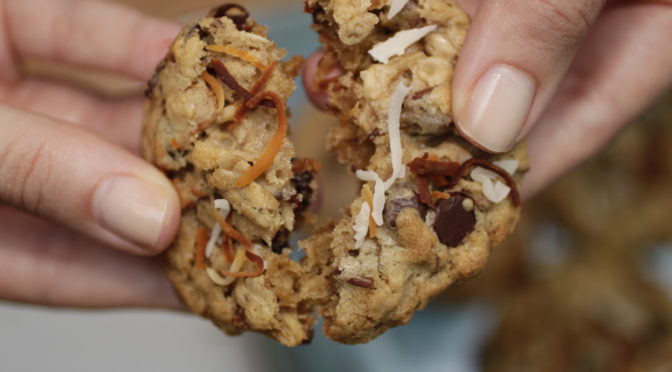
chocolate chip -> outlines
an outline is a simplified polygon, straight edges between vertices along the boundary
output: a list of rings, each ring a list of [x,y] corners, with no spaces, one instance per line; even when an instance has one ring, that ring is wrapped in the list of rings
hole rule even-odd
[[[214,37],[213,36],[207,28],[200,28],[199,26],[198,34],[200,39],[206,42],[206,44],[210,45],[215,43]]]
[[[165,68],[166,64],[166,59],[164,58],[159,64],[155,70],[152,76],[148,82],[144,92],[145,97],[149,98],[152,96],[154,88],[155,88],[158,83],[158,80],[160,72]]]
[[[298,213],[305,211],[309,206],[312,200],[314,192],[313,188],[311,185],[314,178],[314,173],[307,171],[295,175],[290,181],[295,188],[297,192],[290,201],[294,204],[295,211]]]
[[[280,229],[273,239],[271,248],[274,253],[278,254],[282,253],[283,249],[288,246],[289,232],[287,229]]]
[[[449,199],[440,199],[436,204],[436,219],[433,227],[438,236],[439,240],[448,247],[455,247],[459,245],[468,234],[474,230],[476,220],[474,212],[465,210],[462,203],[469,197],[464,194],[454,192]]]
[[[245,24],[249,15],[249,13],[246,8],[238,4],[233,3],[229,3],[217,7],[210,10],[208,16],[219,18],[225,16],[233,21],[239,31],[245,30]],[[236,11],[232,11],[230,10],[238,10]]]
[[[412,208],[418,210],[421,217],[424,221],[427,211],[427,207],[421,203],[417,195],[413,196],[415,197],[409,198],[405,198],[389,199],[385,205],[383,212],[383,218],[385,223],[392,228],[396,227],[396,219],[399,214],[403,209],[408,208]]]

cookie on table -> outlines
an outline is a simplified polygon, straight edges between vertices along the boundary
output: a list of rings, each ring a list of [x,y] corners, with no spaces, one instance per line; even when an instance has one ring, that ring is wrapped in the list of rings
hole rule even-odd
[[[469,26],[468,16],[450,0],[395,1],[357,1],[305,0],[306,10],[313,14],[314,24],[324,48],[324,56],[318,67],[316,85],[329,95],[329,109],[339,117],[340,124],[329,133],[329,146],[342,162],[352,167],[363,182],[360,197],[351,204],[346,217],[337,223],[331,242],[334,295],[322,308],[327,336],[340,342],[351,343],[367,342],[391,327],[407,323],[416,310],[423,308],[431,298],[450,286],[471,278],[482,270],[492,249],[512,233],[520,214],[519,182],[529,166],[525,146],[521,145],[504,154],[486,154],[462,138],[453,126],[450,84],[458,53]],[[334,70],[343,72],[334,78]]]
[[[266,28],[255,23],[244,8],[236,5],[227,5],[214,9],[208,16],[185,25],[158,68],[147,89],[148,103],[143,136],[144,156],[166,172],[178,191],[182,204],[182,218],[177,238],[167,252],[168,274],[181,298],[195,312],[209,318],[228,333],[235,334],[247,330],[262,332],[287,345],[297,345],[310,340],[314,321],[311,309],[328,296],[330,287],[325,274],[329,273],[328,252],[320,249],[319,237],[312,239],[303,259],[298,263],[289,257],[288,236],[299,224],[302,212],[310,204],[315,188],[314,175],[320,165],[308,159],[297,159],[292,143],[286,139],[287,119],[285,103],[295,88],[294,79],[302,62],[298,59],[280,60],[287,54],[266,37]]]

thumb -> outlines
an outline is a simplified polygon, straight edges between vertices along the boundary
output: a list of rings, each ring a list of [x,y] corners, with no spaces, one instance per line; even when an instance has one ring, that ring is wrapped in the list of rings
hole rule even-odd
[[[133,253],[146,255],[158,253],[170,243],[177,229],[180,212],[178,198],[170,182],[158,171],[149,164],[118,147],[77,127],[0,104],[0,200],[88,235],[104,243]]]
[[[453,104],[455,121],[462,134],[486,150],[493,152],[506,152],[528,131],[547,105],[567,71],[580,44],[604,4],[604,0],[541,0],[537,1],[509,0],[486,0],[481,2],[459,58],[453,80]]]

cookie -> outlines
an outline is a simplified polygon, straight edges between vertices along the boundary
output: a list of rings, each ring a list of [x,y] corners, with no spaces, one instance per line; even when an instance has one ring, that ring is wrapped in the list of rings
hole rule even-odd
[[[245,9],[239,6],[227,5],[215,9],[206,17],[185,26],[158,67],[147,89],[148,102],[143,137],[144,156],[166,172],[178,190],[183,208],[181,223],[176,240],[167,252],[168,274],[181,298],[193,311],[206,317],[232,335],[250,329],[264,333],[287,345],[298,345],[310,339],[314,322],[311,309],[329,294],[327,258],[318,249],[308,248],[302,262],[291,260],[287,246],[288,233],[294,230],[314,194],[315,182],[312,177],[320,166],[309,160],[296,158],[292,143],[285,138],[287,127],[286,101],[295,88],[294,78],[301,64],[300,58],[280,61],[286,53],[266,38],[266,29],[249,17]],[[319,247],[319,239],[312,239],[312,246]]]
[[[455,131],[452,118],[450,84],[459,49],[468,29],[469,17],[451,1],[431,0],[404,2],[402,10],[390,18],[390,6],[398,1],[348,2],[325,0],[306,0],[306,8],[313,16],[314,26],[324,47],[324,56],[318,67],[317,89],[323,89],[329,96],[329,109],[339,117],[340,124],[329,133],[329,146],[341,161],[357,170],[356,174],[364,183],[360,198],[350,205],[347,216],[336,225],[330,247],[333,260],[335,293],[322,309],[326,336],[345,343],[367,342],[393,326],[408,323],[415,311],[424,307],[430,299],[451,285],[472,278],[484,267],[491,249],[510,235],[519,217],[520,197],[517,190],[520,179],[529,166],[524,144],[505,154],[493,155],[484,153],[466,141]],[[367,210],[371,210],[371,221],[366,221]],[[334,77],[334,70],[341,70],[342,76]]]
[[[607,371],[620,370],[627,371],[654,370],[640,367],[655,362],[662,356],[669,363],[669,354],[663,354],[669,349],[671,320],[669,304],[664,293],[643,278],[636,265],[615,255],[604,255],[594,251],[588,256],[576,257],[548,281],[539,281],[517,291],[506,306],[499,324],[487,346],[484,355],[484,371],[539,371],[556,370],[571,371],[580,370]]]
[[[505,154],[486,154],[460,137],[451,124],[450,81],[457,52],[468,26],[466,15],[450,2],[433,0],[408,3],[391,23],[385,20],[384,3],[360,16],[379,20],[357,43],[349,44],[335,39],[325,44],[325,58],[318,74],[323,77],[331,62],[344,66],[345,75],[320,81],[330,95],[331,111],[340,116],[340,124],[329,133],[330,147],[341,161],[351,166],[362,183],[358,195],[339,221],[316,229],[310,237],[298,243],[306,257],[294,261],[285,245],[315,195],[317,162],[296,157],[293,144],[286,139],[287,117],[284,104],[295,87],[293,79],[301,62],[296,59],[279,62],[285,53],[266,38],[265,29],[255,23],[239,5],[226,5],[184,28],[150,82],[143,142],[144,156],[166,172],[180,194],[183,210],[179,234],[167,253],[169,276],[183,300],[193,311],[208,318],[230,334],[251,330],[266,334],[286,345],[294,346],[309,341],[316,312],[323,315],[325,335],[344,344],[367,342],[394,326],[404,324],[434,296],[447,287],[476,275],[484,266],[491,250],[512,232],[520,214],[519,181],[529,165],[524,144]],[[418,26],[426,31],[405,49],[392,46],[399,53],[385,61],[375,60],[365,48],[379,50],[378,56],[387,54],[381,35]],[[318,21],[320,12],[328,13],[330,1],[307,2]],[[337,23],[332,28],[317,24],[321,37],[338,35]],[[353,5],[335,1],[332,10]],[[455,43],[454,49],[445,49],[446,38]]]

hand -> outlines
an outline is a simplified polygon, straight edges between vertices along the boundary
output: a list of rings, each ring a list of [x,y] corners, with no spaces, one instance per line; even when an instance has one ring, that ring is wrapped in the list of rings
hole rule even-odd
[[[528,197],[534,195],[558,177],[595,153],[669,87],[672,80],[672,1],[660,0],[474,0],[456,0],[472,16],[473,22],[459,58],[453,80],[453,109],[457,126],[464,135],[484,148],[494,152],[505,152],[524,136],[528,137],[532,167],[523,184],[523,193]],[[310,88],[319,55],[314,55],[308,62],[304,78]],[[310,96],[317,105],[323,104],[325,97],[310,89]]]
[[[111,101],[58,82],[21,75],[21,60],[34,58],[72,65],[100,68],[118,72],[145,82],[180,28],[175,25],[147,17],[121,6],[89,0],[0,0],[0,73],[0,299],[60,306],[100,307],[121,306],[145,306],[179,308],[179,302],[162,270],[160,260],[143,257],[160,253],[170,242],[176,232],[180,214],[177,196],[169,181],[156,169],[138,157],[143,98],[139,96]]]

